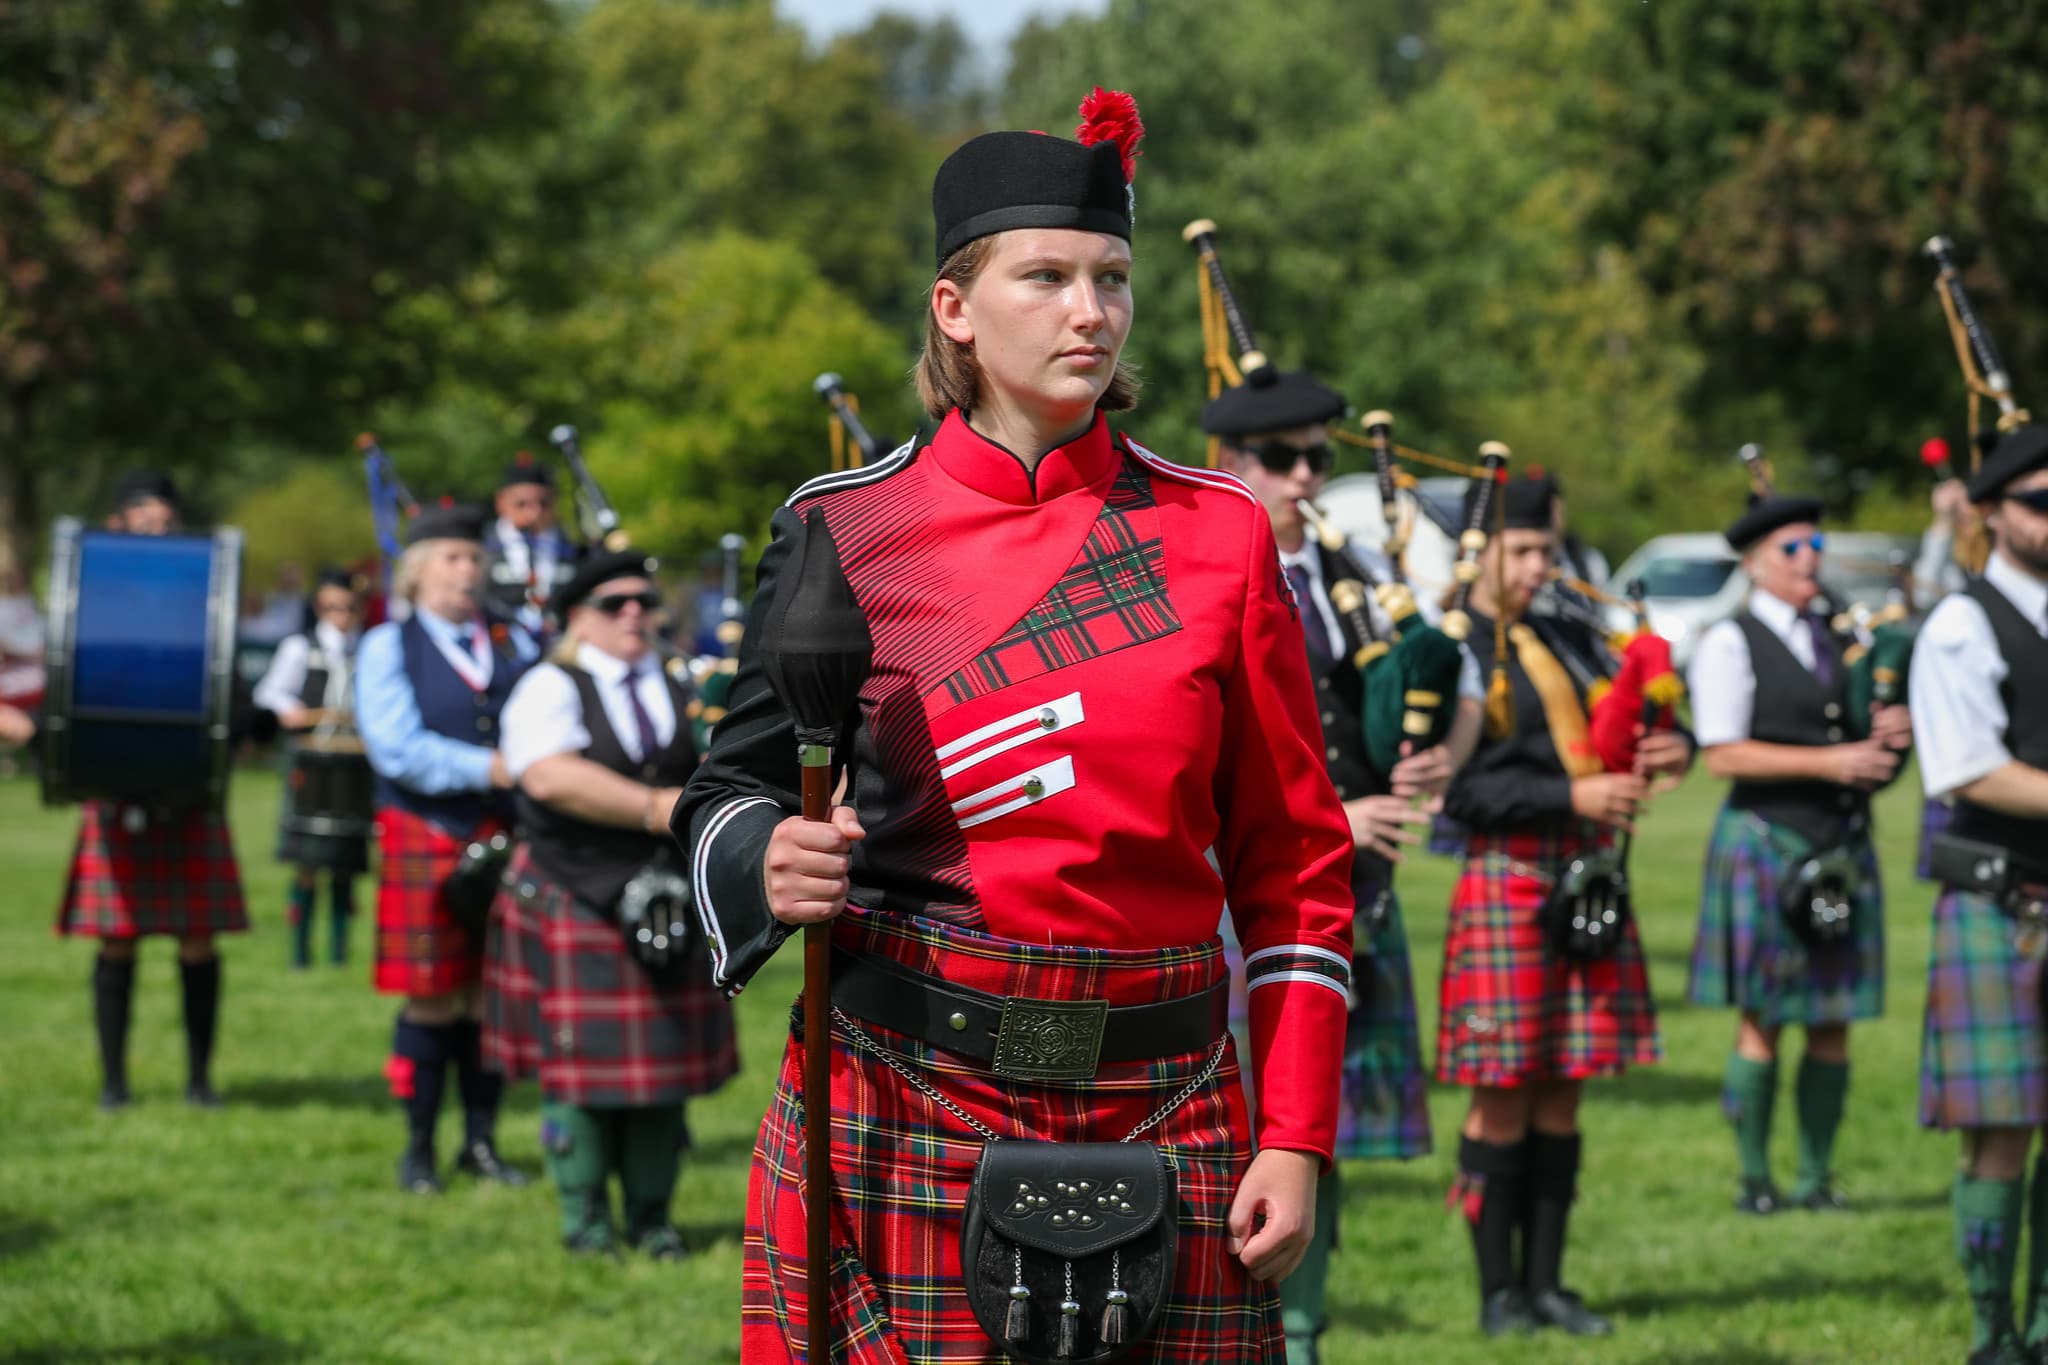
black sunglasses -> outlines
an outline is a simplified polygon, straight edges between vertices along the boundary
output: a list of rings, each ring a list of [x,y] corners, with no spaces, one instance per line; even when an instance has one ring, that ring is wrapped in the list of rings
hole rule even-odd
[[[2023,491],[2005,493],[2002,500],[2017,503],[2038,514],[2048,515],[2048,487],[2039,487]]]
[[[608,617],[620,615],[628,605],[637,604],[644,614],[654,612],[660,605],[660,596],[651,590],[637,593],[607,594],[590,598],[590,606]]]
[[[1333,450],[1327,442],[1305,447],[1298,447],[1278,441],[1268,441],[1247,449],[1267,471],[1276,474],[1292,473],[1298,461],[1307,460],[1312,475],[1326,474],[1333,462]]]

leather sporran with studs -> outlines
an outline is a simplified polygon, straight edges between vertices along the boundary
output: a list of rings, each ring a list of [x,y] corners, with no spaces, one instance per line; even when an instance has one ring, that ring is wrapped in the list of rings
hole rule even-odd
[[[1141,1142],[1069,1143],[1007,1140],[986,1143],[970,1186],[961,1238],[963,1281],[981,1328],[1014,1359],[1032,1365],[1089,1365],[1116,1360],[1143,1342],[1153,1330],[1172,1288],[1178,1247],[1178,1200],[1174,1169],[1155,1145]]]
[[[1624,857],[1613,850],[1597,850],[1576,856],[1567,864],[1540,910],[1540,922],[1555,952],[1576,961],[1597,961],[1612,956],[1622,943],[1626,925],[1632,913],[1632,896]]]

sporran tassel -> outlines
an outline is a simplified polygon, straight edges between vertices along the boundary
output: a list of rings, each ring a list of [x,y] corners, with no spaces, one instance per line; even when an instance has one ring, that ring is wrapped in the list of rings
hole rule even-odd
[[[1122,1290],[1120,1282],[1120,1251],[1113,1251],[1112,1266],[1112,1280],[1098,1335],[1103,1346],[1119,1346],[1124,1344],[1128,1329],[1128,1294]]]
[[[1082,1305],[1075,1299],[1073,1285],[1074,1275],[1072,1261],[1065,1263],[1065,1293],[1060,1305],[1060,1316],[1056,1359],[1071,1359],[1079,1354],[1079,1316]]]
[[[1030,1308],[1031,1290],[1023,1283],[1020,1248],[1013,1252],[1013,1285],[1010,1290],[1010,1302],[1006,1313],[1004,1335],[1008,1342],[1023,1343],[1028,1339],[1030,1328]]]

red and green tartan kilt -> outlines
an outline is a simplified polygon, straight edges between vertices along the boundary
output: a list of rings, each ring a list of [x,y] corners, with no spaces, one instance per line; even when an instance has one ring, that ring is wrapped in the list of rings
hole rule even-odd
[[[657,982],[627,949],[616,921],[580,902],[568,889],[548,879],[522,844],[516,851],[491,912],[486,949],[483,1047],[487,1065],[511,1078],[538,1077],[546,1100],[583,1107],[608,1108],[669,1105],[715,1089],[737,1072],[739,1063],[731,1004],[711,983],[708,955],[699,944],[688,967],[671,981]]]
[[[961,1288],[959,1224],[982,1138],[834,1027],[832,1035],[832,1361],[837,1365],[978,1365],[1002,1357],[974,1319]],[[1181,1237],[1173,1294],[1153,1335],[1126,1359],[1158,1365],[1281,1365],[1284,1349],[1275,1288],[1252,1280],[1228,1250],[1227,1210],[1250,1159],[1250,1128],[1234,1055],[1227,1045],[1223,1065],[1149,1133],[1178,1165]],[[1066,948],[1012,942],[910,916],[848,912],[834,928],[840,950],[881,954],[903,966],[993,994],[1048,999],[1106,999],[1113,1005],[1150,1003],[1200,991],[1221,979],[1225,970],[1219,942],[1155,951]],[[968,1113],[1006,1137],[1059,1141],[1116,1141],[1171,1099],[1208,1064],[1210,1047],[1146,1063],[1106,1064],[1088,1082],[1022,1084],[996,1077],[986,1066],[876,1027],[869,1034]],[[742,1292],[742,1359],[752,1365],[824,1361],[807,1349],[801,1038],[792,1035],[757,1145],[750,1179]]]
[[[224,815],[215,809],[193,808],[147,811],[140,828],[131,830],[124,819],[132,808],[106,802],[86,802],[81,807],[81,826],[56,927],[58,934],[117,939],[164,935],[186,938],[247,931],[249,923],[235,855]]]
[[[483,946],[462,927],[443,900],[443,885],[471,841],[488,838],[504,826],[487,818],[470,836],[457,838],[422,818],[395,807],[385,807],[376,816],[380,852],[374,980],[378,992],[421,997],[444,995],[475,984],[481,979]]]
[[[1920,1121],[1929,1128],[1964,1129],[1995,1127],[2033,1128],[2048,1123],[2048,1002],[2044,1002],[2044,963],[2048,947],[2041,930],[2024,927],[1987,897],[1945,889],[1934,908],[1922,1046]]]
[[[1474,833],[1450,909],[1440,993],[1437,1077],[1445,1083],[1493,1087],[1514,1086],[1536,1079],[1580,1079],[1622,1073],[1628,1066],[1655,1063],[1662,1053],[1639,933],[1631,919],[1620,947],[1606,960],[1577,963],[1553,951],[1539,922],[1540,910],[1564,864],[1593,843],[1576,835],[1487,835]]]

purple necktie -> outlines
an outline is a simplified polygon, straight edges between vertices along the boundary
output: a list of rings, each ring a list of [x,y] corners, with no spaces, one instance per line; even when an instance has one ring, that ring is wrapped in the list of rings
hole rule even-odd
[[[1293,563],[1285,566],[1285,573],[1296,600],[1313,670],[1318,674],[1327,669],[1332,661],[1331,647],[1321,614],[1311,594],[1309,576],[1305,564]]]
[[[1812,675],[1824,686],[1830,686],[1834,679],[1834,663],[1827,630],[1819,616],[1808,614],[1802,617],[1813,653]]]
[[[659,747],[654,724],[637,691],[637,675],[629,674],[625,680],[625,691],[636,726],[640,748],[639,761],[643,763],[651,762],[655,757]]]

